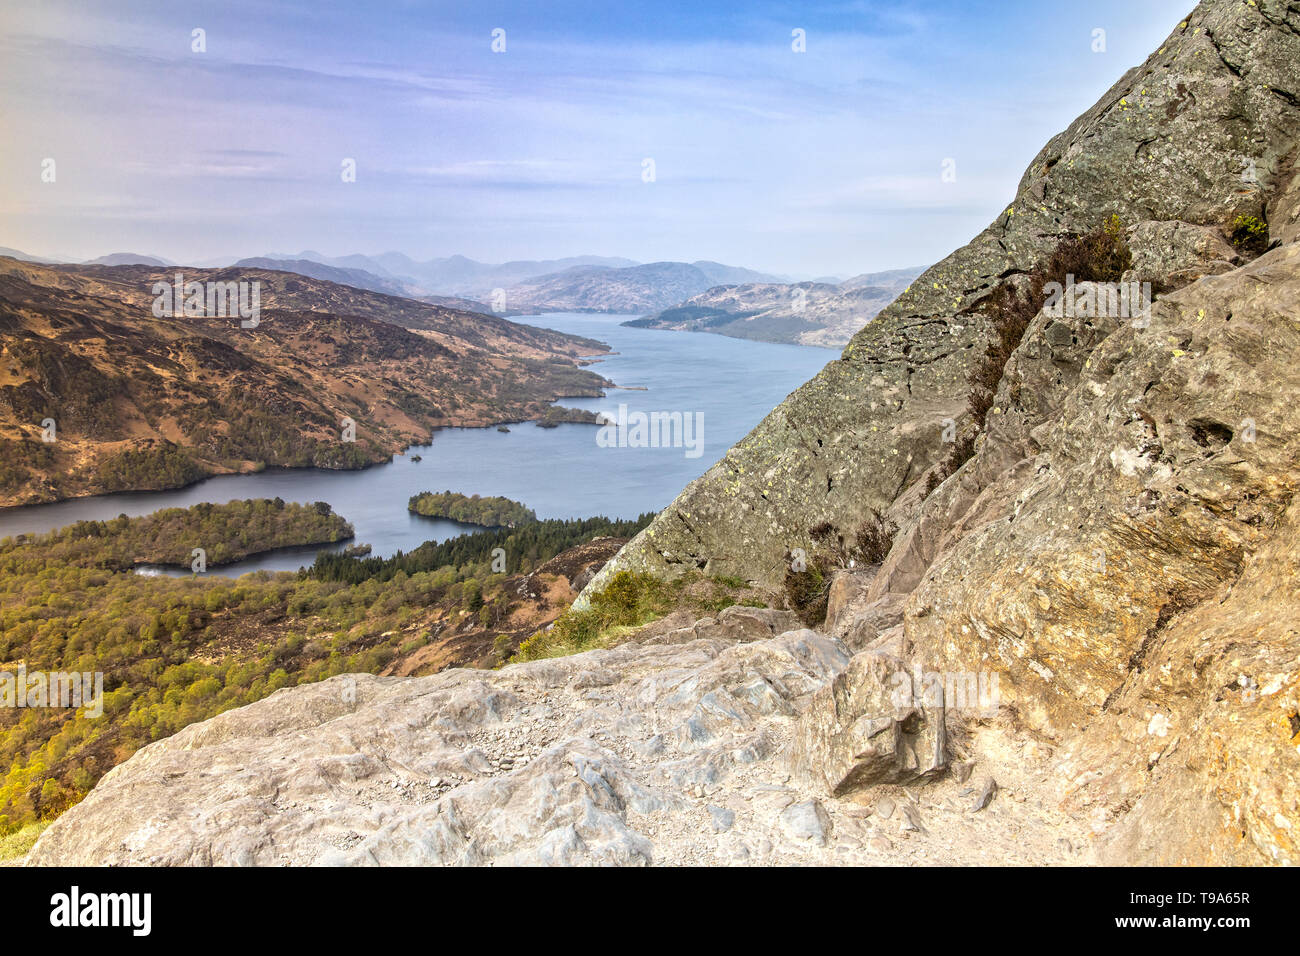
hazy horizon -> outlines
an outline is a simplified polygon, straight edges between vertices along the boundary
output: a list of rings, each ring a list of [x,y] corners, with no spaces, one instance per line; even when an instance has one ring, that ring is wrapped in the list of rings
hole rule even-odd
[[[10,149],[0,156],[1,244],[37,256],[79,259],[126,251],[188,263],[314,250],[329,257],[398,251],[420,261],[460,254],[487,263],[589,256],[622,257],[640,262],[709,260],[780,275],[843,277],[935,262],[987,226],[1013,195],[1018,178],[1041,146],[1157,46],[1192,5],[1188,2],[1103,0],[1087,10],[1039,10],[1027,3],[764,3],[735,13],[681,2],[521,11],[491,2],[466,10],[412,2],[383,10],[363,4],[230,3],[215,11],[194,3],[144,2],[110,14],[99,5],[54,0],[8,5],[0,14]],[[355,161],[356,181],[343,181],[347,160]],[[505,30],[503,52],[492,51],[497,29]]]

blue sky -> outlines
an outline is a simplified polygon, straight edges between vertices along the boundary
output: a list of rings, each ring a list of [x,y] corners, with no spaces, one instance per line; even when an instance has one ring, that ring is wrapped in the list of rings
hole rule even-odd
[[[1089,2],[827,2],[373,3],[6,0],[0,10],[0,122],[0,244],[38,254],[82,258],[123,250],[187,261],[309,248],[331,255],[398,250],[420,259],[459,253],[487,261],[599,253],[649,261],[710,259],[796,276],[857,273],[935,261],[982,229],[1006,205],[1025,166],[1043,144],[1153,50],[1193,7],[1191,0],[1093,0]],[[206,52],[191,51],[194,28],[206,31]],[[345,158],[356,160],[356,182],[341,181]],[[791,50],[794,29],[806,32],[806,53]],[[505,53],[490,49],[495,28],[505,29]],[[1105,52],[1093,53],[1093,30],[1105,29]],[[55,159],[55,182],[40,180],[46,158]],[[944,159],[955,160],[956,181],[941,178]],[[655,182],[642,181],[645,159],[654,159]]]

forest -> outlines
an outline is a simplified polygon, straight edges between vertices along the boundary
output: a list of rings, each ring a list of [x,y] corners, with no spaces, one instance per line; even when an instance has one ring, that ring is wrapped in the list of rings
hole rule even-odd
[[[205,573],[179,578],[143,576],[122,568],[139,553],[173,557],[192,541],[212,539],[219,528],[223,540],[248,548],[327,529],[342,531],[324,504],[302,506],[258,501],[168,510],[143,518],[80,523],[52,534],[0,540],[0,670],[103,672],[103,717],[57,708],[0,709],[0,837],[54,816],[82,798],[102,775],[145,745],[226,710],[256,701],[280,688],[355,672],[377,673],[399,656],[432,641],[429,621],[439,614],[483,628],[502,618],[516,598],[505,589],[507,575],[493,571],[493,549],[504,548],[510,575],[527,571],[568,548],[599,535],[629,536],[649,521],[650,514],[633,521],[546,521],[464,536],[385,559],[322,554],[312,568],[296,574],[257,572],[233,579]]]
[[[633,537],[653,519],[655,513],[644,513],[636,519],[618,520],[601,517],[582,519],[549,519],[537,521],[513,529],[505,528],[455,537],[442,542],[427,542],[408,553],[398,552],[391,557],[355,557],[322,551],[305,574],[316,579],[354,584],[369,580],[388,581],[398,574],[416,574],[442,568],[462,568],[478,565],[489,566],[495,550],[500,549],[506,554],[506,573],[526,573],[563,551],[597,537]]]

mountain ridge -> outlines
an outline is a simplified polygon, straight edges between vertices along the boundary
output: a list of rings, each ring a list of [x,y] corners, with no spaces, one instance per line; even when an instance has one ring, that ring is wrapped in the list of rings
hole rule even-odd
[[[690,263],[663,261],[613,269],[595,266],[576,266],[559,273],[545,275],[513,285],[505,290],[505,302],[510,309],[525,312],[598,312],[627,314],[661,309],[729,280],[772,278],[750,270],[704,261]]]
[[[676,305],[649,316],[623,323],[632,327],[709,332],[747,339],[827,347],[842,346],[923,272],[923,267],[862,274],[837,285],[810,281],[794,283],[750,283],[715,286]]]

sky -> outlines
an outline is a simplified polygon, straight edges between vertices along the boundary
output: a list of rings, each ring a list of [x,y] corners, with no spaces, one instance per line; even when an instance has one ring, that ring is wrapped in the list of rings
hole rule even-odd
[[[420,260],[457,253],[488,262],[593,254],[647,261],[709,259],[795,277],[839,276],[932,263],[969,240],[1005,208],[1023,171],[1043,145],[1156,48],[1195,4],[1190,0],[1091,0],[1087,3],[960,0],[711,3],[706,0],[603,0],[591,3],[499,2],[277,2],[161,0],[3,0],[0,20],[0,246],[73,260],[127,251],[195,264],[221,257],[314,250],[329,256],[397,250]]]

